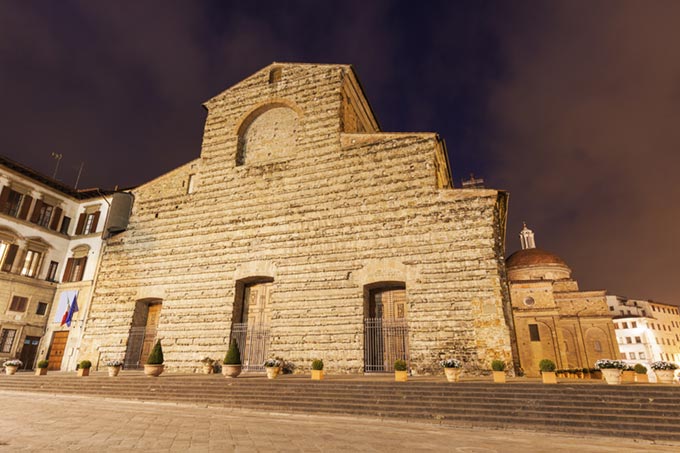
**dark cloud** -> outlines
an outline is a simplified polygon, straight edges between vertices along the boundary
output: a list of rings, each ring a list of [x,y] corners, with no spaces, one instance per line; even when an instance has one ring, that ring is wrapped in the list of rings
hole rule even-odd
[[[80,186],[127,186],[142,183],[199,155],[205,114],[200,104],[274,60],[354,64],[384,131],[437,131],[447,142],[456,183],[472,171],[486,178],[488,185],[511,191],[508,251],[517,249],[516,234],[525,218],[536,231],[539,244],[565,257],[585,288],[606,288],[612,292],[676,302],[679,285],[670,277],[679,271],[676,261],[679,184],[674,182],[680,111],[680,63],[676,22],[680,15],[677,2],[572,2],[432,1],[422,6],[410,1],[277,2],[173,1],[97,2],[71,0],[60,2],[0,2],[0,152],[50,175],[54,167],[50,152],[64,153],[58,177],[72,184],[81,161],[86,163]]]

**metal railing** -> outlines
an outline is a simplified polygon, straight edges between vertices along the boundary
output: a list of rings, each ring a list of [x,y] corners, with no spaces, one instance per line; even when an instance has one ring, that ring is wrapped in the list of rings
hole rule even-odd
[[[134,327],[130,329],[124,363],[124,369],[138,369],[143,367],[142,358],[145,341],[153,344],[155,341],[155,330],[152,336],[147,336],[147,331],[146,327]]]
[[[247,323],[236,323],[232,325],[231,338],[237,341],[240,353],[243,371],[264,371],[263,363],[268,358],[267,354],[270,335],[270,330],[268,326],[262,325],[252,325],[249,327]]]
[[[364,323],[364,352],[365,356],[364,369],[365,373],[384,372],[389,372],[394,371],[394,362],[399,359],[404,360],[409,364],[408,333],[408,322],[404,319],[365,318]]]

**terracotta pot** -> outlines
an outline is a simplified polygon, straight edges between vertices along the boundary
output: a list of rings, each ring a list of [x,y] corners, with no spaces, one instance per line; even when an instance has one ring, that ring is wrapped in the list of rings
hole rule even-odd
[[[657,378],[657,383],[666,384],[672,384],[674,375],[674,370],[654,370],[655,373]]]
[[[621,382],[621,377],[622,371],[619,369],[609,368],[611,369],[600,369],[606,382],[610,385],[619,385]]]
[[[324,378],[324,374],[323,370],[311,370],[311,379],[314,380],[323,380]]]
[[[35,371],[35,375],[38,376],[42,376],[47,374],[47,368],[37,368]]]
[[[623,383],[630,383],[635,382],[635,371],[629,370],[627,370],[622,372],[621,381]]]
[[[280,367],[266,367],[267,378],[270,379],[276,379],[278,376],[280,372]]]
[[[108,366],[107,369],[109,378],[110,377],[114,377],[118,376],[119,372],[120,372],[121,368],[120,366]]]
[[[506,383],[506,376],[505,371],[493,371],[493,377],[494,383]]]
[[[395,381],[400,382],[407,382],[408,380],[408,371],[396,371],[395,369]]]
[[[229,378],[235,378],[239,376],[241,374],[242,370],[242,365],[230,365],[224,364],[222,367],[222,373],[224,377]]]
[[[649,379],[647,374],[645,373],[636,373],[636,382],[641,383],[649,383]]]
[[[5,371],[7,375],[14,375],[17,371],[18,367],[16,366],[11,366],[7,365],[9,366],[5,366]]]
[[[157,365],[153,365],[145,364],[144,367],[144,371],[145,375],[153,377],[158,377],[164,370],[164,366],[163,364]]]
[[[457,382],[459,381],[460,373],[461,372],[460,368],[444,368],[445,374],[448,382]]]
[[[541,372],[542,376],[542,380],[544,384],[557,384],[557,380],[556,373],[554,372],[543,371],[544,372]]]
[[[89,376],[90,368],[80,368],[77,370],[79,378],[80,377],[84,377]]]

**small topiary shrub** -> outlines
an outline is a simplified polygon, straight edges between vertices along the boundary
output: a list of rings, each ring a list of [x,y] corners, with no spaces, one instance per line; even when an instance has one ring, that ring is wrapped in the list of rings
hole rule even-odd
[[[164,360],[162,348],[161,344],[161,340],[159,339],[154,346],[145,364],[152,365],[159,365],[163,364]]]
[[[79,367],[81,369],[90,369],[92,365],[91,361],[87,360],[84,360],[80,362]]]
[[[37,363],[37,367],[40,369],[43,369],[48,368],[49,364],[50,363],[46,360],[42,360]]]
[[[544,359],[539,362],[539,368],[541,372],[554,372],[556,368],[555,364],[552,360],[548,359]]]
[[[407,371],[407,365],[406,361],[400,359],[395,361],[394,366],[395,371]]]
[[[647,369],[644,365],[640,364],[636,364],[634,367],[634,369],[635,373],[640,374],[645,374],[647,373]]]
[[[492,361],[491,366],[492,370],[495,371],[504,371],[506,367],[505,361],[496,359]]]
[[[224,361],[224,365],[241,365],[240,352],[236,340],[232,340]]]
[[[323,360],[319,359],[315,359],[312,363],[312,370],[323,370],[324,367]]]

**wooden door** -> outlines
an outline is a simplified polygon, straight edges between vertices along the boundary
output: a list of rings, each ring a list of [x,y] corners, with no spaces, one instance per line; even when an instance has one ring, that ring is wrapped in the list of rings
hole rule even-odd
[[[369,301],[369,318],[365,320],[365,371],[392,371],[395,360],[400,359],[408,361],[408,334],[406,293],[404,288],[379,288],[371,291]]]
[[[54,332],[51,345],[49,350],[47,359],[49,363],[48,370],[60,370],[63,357],[68,338],[69,332],[67,331],[61,331],[57,332]]]
[[[20,359],[23,363],[23,369],[32,370],[35,360],[38,348],[40,341],[40,337],[26,336],[24,342],[20,355]]]
[[[250,285],[245,288],[244,299],[244,311],[247,315],[246,321],[249,329],[256,326],[261,327],[268,326],[269,322],[269,316],[270,310],[269,305],[271,294],[272,282],[261,283]]]
[[[148,357],[156,341],[157,330],[162,304],[158,303],[158,304],[149,305],[144,335],[144,338],[140,360],[140,364],[145,364]]]

